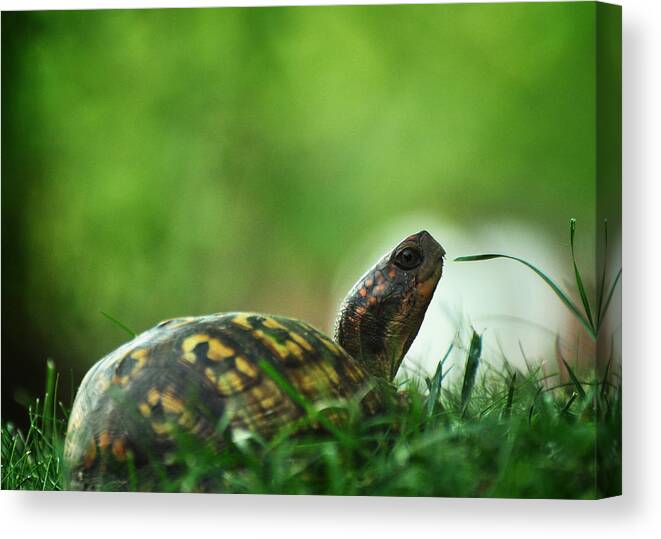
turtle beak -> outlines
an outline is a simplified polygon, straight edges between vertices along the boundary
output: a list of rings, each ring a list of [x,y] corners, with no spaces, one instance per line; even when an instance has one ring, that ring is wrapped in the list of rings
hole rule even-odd
[[[416,235],[420,246],[425,254],[427,260],[424,264],[427,266],[421,271],[421,279],[416,287],[416,292],[418,296],[426,302],[430,302],[437,285],[442,275],[444,258],[446,251],[425,229]]]
[[[423,230],[416,235],[423,252],[427,253],[435,261],[434,265],[443,266],[444,258],[446,254],[445,250],[433,237],[430,233],[425,230]]]

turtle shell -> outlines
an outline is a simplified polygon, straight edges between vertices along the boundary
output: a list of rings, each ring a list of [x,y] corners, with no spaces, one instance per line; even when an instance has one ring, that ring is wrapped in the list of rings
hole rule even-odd
[[[306,323],[288,318],[247,313],[222,313],[208,316],[168,320],[143,333],[97,362],[85,376],[77,394],[69,421],[65,447],[65,463],[69,473],[70,489],[112,488],[111,470],[126,461],[128,454],[138,465],[141,459],[160,457],[173,446],[175,436],[182,431],[222,448],[224,438],[218,427],[223,421],[231,433],[246,431],[267,438],[304,415],[302,403],[262,367],[265,361],[309,402],[362,399],[361,406],[369,412],[375,411],[381,406],[377,392],[367,392],[370,382],[367,371],[341,347],[321,332]]]

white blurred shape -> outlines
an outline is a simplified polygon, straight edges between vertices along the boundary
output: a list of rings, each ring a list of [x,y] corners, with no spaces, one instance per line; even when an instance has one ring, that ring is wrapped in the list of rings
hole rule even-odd
[[[453,377],[462,374],[472,328],[483,336],[483,370],[486,364],[499,368],[504,361],[525,370],[522,349],[530,363],[537,363],[544,360],[555,363],[555,343],[557,334],[566,335],[568,329],[575,329],[575,325],[565,306],[543,281],[530,269],[513,260],[501,259],[473,262],[454,262],[454,258],[464,255],[494,253],[516,256],[532,263],[562,285],[569,280],[570,261],[568,246],[555,242],[541,230],[532,228],[529,224],[515,221],[482,224],[469,229],[463,229],[434,219],[417,216],[394,225],[348,254],[337,289],[348,290],[348,274],[356,278],[355,266],[366,268],[406,236],[424,229],[428,230],[447,252],[444,272],[419,333],[407,355],[399,374],[403,376],[432,374],[450,345],[455,343],[445,368],[452,366]]]
[[[530,362],[555,359],[555,338],[567,324],[568,312],[558,298],[540,278],[528,268],[513,260],[499,259],[471,262],[454,262],[454,258],[467,255],[493,253],[511,255],[527,260],[560,282],[565,279],[566,273],[558,262],[562,260],[563,254],[552,248],[552,242],[542,231],[531,229],[529,225],[513,222],[481,225],[469,231],[461,231],[455,227],[446,225],[429,226],[429,230],[447,251],[445,271],[418,336],[407,355],[406,367],[414,371],[418,367],[425,372],[434,372],[437,364],[451,343],[454,347],[447,365],[454,365],[454,375],[462,373],[472,328],[483,336],[483,361],[499,368],[504,360],[520,368],[525,368],[522,349]]]

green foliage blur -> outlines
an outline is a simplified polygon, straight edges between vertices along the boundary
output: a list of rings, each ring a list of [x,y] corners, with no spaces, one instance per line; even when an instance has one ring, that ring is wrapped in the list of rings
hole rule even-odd
[[[46,357],[53,357],[64,372],[73,369],[71,387],[93,362],[126,339],[99,311],[105,311],[139,331],[171,316],[241,309],[287,314],[329,328],[328,314],[337,300],[329,285],[348,246],[373,236],[395,219],[424,212],[468,228],[483,220],[512,216],[564,238],[567,219],[581,216],[586,237],[594,234],[595,116],[594,3],[219,9],[134,10],[2,13],[2,361],[3,410],[11,415],[21,390],[38,391]]]

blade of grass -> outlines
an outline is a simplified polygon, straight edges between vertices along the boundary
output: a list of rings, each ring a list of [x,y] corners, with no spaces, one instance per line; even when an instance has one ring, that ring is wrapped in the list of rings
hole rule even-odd
[[[43,473],[43,478],[41,486],[41,491],[46,490],[46,485],[49,478],[49,473],[51,464],[53,460],[53,454],[49,455],[45,470]]]
[[[508,389],[508,393],[507,400],[505,408],[505,413],[508,417],[511,413],[511,411],[517,375],[516,370],[512,375],[509,385]]]
[[[585,391],[582,386],[575,374],[571,368],[568,363],[562,355],[559,356],[567,371],[571,381],[575,387],[577,392],[581,398],[584,398],[586,395]]]
[[[428,418],[432,416],[436,407],[440,393],[443,377],[443,367],[455,344],[451,343],[442,360],[438,363],[436,371],[431,381],[429,389],[429,394],[427,402],[427,416]]]
[[[44,401],[42,415],[41,419],[43,432],[46,439],[50,440],[53,429],[54,405],[55,373],[55,365],[53,359],[48,359],[46,362],[46,381]]]
[[[620,269],[613,283],[609,292],[608,297],[604,305],[600,320],[602,321],[607,311],[609,305],[611,301],[616,287],[618,282],[621,277],[622,273],[622,269]]]
[[[432,382],[430,378],[426,376],[424,380],[428,391],[431,392],[432,388]],[[437,369],[438,371],[438,366]]]
[[[576,224],[576,219],[570,219],[570,245],[572,261],[574,269],[576,282],[587,318],[594,333],[596,333],[595,329],[595,325],[586,291],[585,290],[582,278],[576,262],[574,243]]]
[[[51,438],[50,439],[54,445],[58,440],[58,429],[56,428],[57,418],[57,407],[58,403],[57,401],[59,378],[59,373],[55,371],[55,379],[53,387],[53,400],[52,407],[51,424],[53,425]]]
[[[461,403],[462,415],[466,412],[467,407],[474,385],[477,371],[479,366],[482,344],[482,338],[474,329],[466,362],[466,366],[461,393]]]
[[[103,311],[100,311],[100,313],[120,328],[127,333],[133,338],[135,338],[137,334],[121,322],[107,313]]]
[[[573,403],[576,399],[578,395],[576,392],[572,392],[572,394],[563,408],[560,413],[561,416],[568,414],[570,408]]]
[[[535,395],[532,400],[531,404],[529,408],[528,417],[528,421],[529,425],[532,424],[532,419],[535,407],[536,402],[538,397],[542,394],[543,388],[541,385],[536,392]]]
[[[524,265],[536,273],[553,291],[571,312],[576,316],[579,321],[593,338],[597,338],[595,332],[590,323],[580,311],[578,307],[573,303],[566,293],[562,291],[554,281],[532,264],[522,259],[508,255],[498,254],[483,254],[479,255],[473,255],[458,257],[453,260],[459,262],[477,261],[488,260],[499,258],[503,258],[516,261]]]

